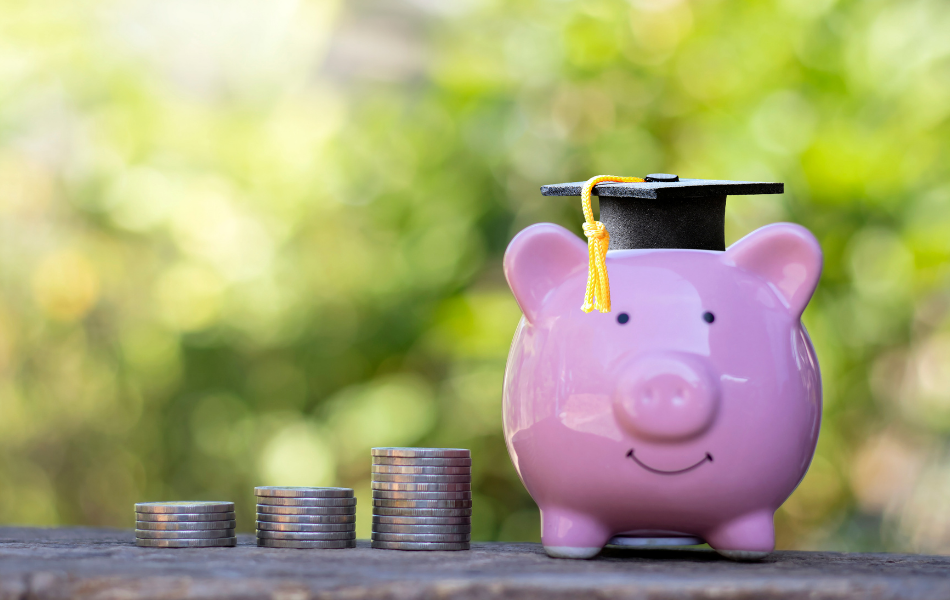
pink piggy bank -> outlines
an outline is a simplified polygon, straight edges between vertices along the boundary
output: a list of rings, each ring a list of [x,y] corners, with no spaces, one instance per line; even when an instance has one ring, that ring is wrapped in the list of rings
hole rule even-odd
[[[566,229],[552,224],[536,224],[519,233],[507,249],[504,262],[506,278],[524,315],[515,334],[507,365],[504,387],[504,429],[509,453],[524,485],[541,509],[543,549],[554,558],[593,558],[606,544],[705,543],[731,559],[761,558],[774,549],[773,515],[802,479],[813,456],[820,425],[821,383],[815,352],[800,319],[819,281],[823,256],[815,238],[801,226],[781,222],[761,228],[723,251],[670,249],[611,250],[607,256],[613,304],[610,314],[581,312],[588,269],[587,245]]]

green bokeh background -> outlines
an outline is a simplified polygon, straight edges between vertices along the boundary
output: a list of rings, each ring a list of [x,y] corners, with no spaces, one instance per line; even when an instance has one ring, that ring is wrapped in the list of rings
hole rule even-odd
[[[786,195],[729,199],[727,243],[770,221],[793,220],[815,231],[827,255],[822,283],[805,317],[822,365],[826,406],[818,453],[806,479],[776,517],[779,548],[950,552],[950,125],[950,5],[941,0],[515,0],[299,0],[0,0],[0,523],[132,526],[135,500],[234,499],[242,531],[253,529],[253,485],[335,484],[355,487],[360,498],[360,536],[369,534],[369,447],[376,445],[462,446],[473,450],[476,503],[473,539],[538,540],[538,514],[507,458],[501,431],[500,398],[505,358],[520,313],[502,278],[501,258],[509,238],[531,222],[554,221],[581,233],[578,199],[541,198],[538,186],[605,173],[631,175],[662,171],[693,177],[786,181]]]

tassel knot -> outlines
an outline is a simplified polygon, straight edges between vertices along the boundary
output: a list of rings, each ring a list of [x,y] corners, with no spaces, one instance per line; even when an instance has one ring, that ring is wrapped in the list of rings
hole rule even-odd
[[[604,240],[609,244],[609,240],[610,238],[609,233],[601,221],[594,221],[594,223],[583,223],[582,226],[585,236],[589,239]]]

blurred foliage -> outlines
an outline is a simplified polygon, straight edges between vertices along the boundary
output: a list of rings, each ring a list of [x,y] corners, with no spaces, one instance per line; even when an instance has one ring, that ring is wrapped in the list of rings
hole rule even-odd
[[[367,536],[369,446],[422,444],[471,447],[475,461],[475,539],[538,539],[537,511],[506,458],[499,415],[503,368],[518,312],[501,274],[501,254],[514,232],[536,221],[556,221],[580,233],[579,201],[540,197],[538,186],[605,173],[633,175],[662,171],[697,177],[786,181],[785,196],[735,197],[728,203],[728,242],[766,223],[789,219],[810,227],[822,240],[827,263],[820,289],[805,318],[822,362],[827,407],[818,453],[806,480],[776,517],[782,547],[950,552],[950,127],[950,5],[940,0],[589,0],[383,0],[342,2],[294,0],[0,0],[0,521],[13,523],[131,526],[133,501],[196,498],[237,499],[243,529],[253,522],[253,484],[341,484],[355,487],[361,499],[361,536]]]

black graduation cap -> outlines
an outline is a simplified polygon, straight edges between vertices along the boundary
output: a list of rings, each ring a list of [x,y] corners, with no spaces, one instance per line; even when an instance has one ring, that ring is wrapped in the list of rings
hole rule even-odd
[[[602,183],[595,186],[592,193],[600,197],[600,218],[610,235],[609,249],[674,248],[725,251],[724,226],[726,199],[728,195],[778,194],[784,193],[784,183],[775,183],[696,179],[680,179],[677,175],[663,174],[650,174],[639,183]],[[585,182],[544,185],[541,190],[543,196],[580,196]]]

